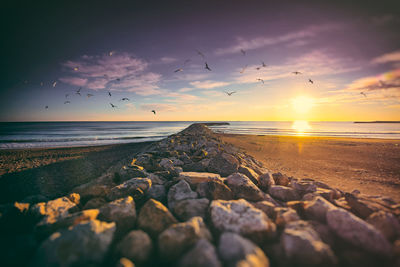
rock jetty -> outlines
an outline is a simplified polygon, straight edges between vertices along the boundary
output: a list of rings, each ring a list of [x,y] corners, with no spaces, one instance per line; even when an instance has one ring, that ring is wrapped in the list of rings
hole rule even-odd
[[[237,148],[223,142],[204,124],[193,124],[184,130],[152,144],[145,151],[132,156],[131,164],[121,168],[118,172],[104,175],[95,180],[77,187],[68,195],[45,202],[37,202],[35,197],[30,203],[11,203],[0,206],[1,266],[239,266],[400,266],[400,205],[392,200],[383,196],[362,195],[359,191],[346,192],[311,179],[299,179],[269,170],[258,161]]]

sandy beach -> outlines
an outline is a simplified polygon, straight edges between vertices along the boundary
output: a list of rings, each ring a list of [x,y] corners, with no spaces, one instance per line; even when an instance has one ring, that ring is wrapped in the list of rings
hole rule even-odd
[[[332,186],[351,192],[352,190],[357,189],[366,194],[388,196],[398,201],[400,200],[400,140],[372,139],[342,138],[312,137],[266,136],[220,134],[221,139],[235,145],[262,162],[270,169],[275,172],[280,172],[298,178],[312,178],[327,183]]]

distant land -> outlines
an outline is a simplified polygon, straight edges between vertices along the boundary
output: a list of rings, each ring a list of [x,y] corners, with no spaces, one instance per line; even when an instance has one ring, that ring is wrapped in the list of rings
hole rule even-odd
[[[356,121],[353,123],[400,123],[400,121]]]

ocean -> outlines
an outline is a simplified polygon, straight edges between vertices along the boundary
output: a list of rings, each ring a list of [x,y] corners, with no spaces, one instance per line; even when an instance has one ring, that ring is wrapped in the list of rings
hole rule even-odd
[[[169,121],[167,122],[0,122],[0,149],[36,148],[53,147],[68,147],[101,145],[159,140],[167,136],[178,132],[195,122]],[[217,132],[240,134],[267,135],[306,136],[343,137],[368,138],[400,139],[400,123],[365,123],[341,122],[307,122],[303,121],[289,122],[263,121],[264,122],[245,121],[235,122],[225,125],[210,127]]]

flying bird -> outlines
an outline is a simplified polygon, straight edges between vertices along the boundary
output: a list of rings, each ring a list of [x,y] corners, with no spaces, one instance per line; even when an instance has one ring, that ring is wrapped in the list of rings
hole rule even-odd
[[[79,94],[77,95],[81,96],[80,92],[82,88],[81,86],[77,91],[76,89],[76,94]]]
[[[198,55],[202,57],[204,59],[205,59],[205,55],[201,52],[198,50],[196,50]]]
[[[112,108],[116,108],[117,106],[111,103],[110,104]]]
[[[95,95],[91,94],[87,94],[88,99],[89,98]]]
[[[302,74],[302,73],[298,71],[293,71],[295,72],[291,72],[296,75],[301,74]]]
[[[175,73],[183,71],[183,68],[179,68],[174,71]]]
[[[242,56],[246,55],[246,51],[242,49],[240,49],[240,52],[244,55]]]
[[[240,72],[240,73],[244,73],[244,72],[246,69],[248,65],[246,65]]]
[[[69,94],[65,94],[65,98],[68,98]]]
[[[235,91],[230,92],[224,91],[224,92],[229,96],[230,96],[235,93],[237,92]]]
[[[361,92],[359,93],[365,97],[367,97],[367,95],[363,92]]]
[[[259,81],[263,83],[264,85],[264,80],[259,78],[257,78],[257,81]]]
[[[112,95],[110,91],[108,91],[108,92],[109,97],[113,96]]]
[[[262,68],[260,67],[256,67],[256,70],[260,70]]]
[[[156,115],[156,111],[154,110],[150,111],[154,113],[154,115]]]
[[[48,109],[50,107],[46,105],[45,108],[46,109]]]
[[[262,67],[267,67],[267,66],[264,62],[263,60],[262,62]]]
[[[119,101],[129,101],[129,98],[125,98],[127,97],[123,98]]]
[[[68,101],[65,101],[64,104],[70,104],[72,102]]]
[[[52,85],[54,89],[55,86],[56,88],[57,82],[57,81],[54,81]]]
[[[205,63],[205,69],[209,70],[210,72],[211,70],[208,65],[206,61]]]
[[[314,83],[313,80],[309,79],[308,81],[312,84]]]
[[[120,78],[117,78],[116,81],[120,81]]]

